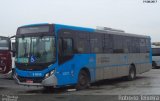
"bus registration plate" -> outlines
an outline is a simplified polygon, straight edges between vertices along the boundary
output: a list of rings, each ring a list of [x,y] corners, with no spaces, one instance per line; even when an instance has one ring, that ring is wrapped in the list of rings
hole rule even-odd
[[[26,83],[33,83],[33,80],[26,80]]]

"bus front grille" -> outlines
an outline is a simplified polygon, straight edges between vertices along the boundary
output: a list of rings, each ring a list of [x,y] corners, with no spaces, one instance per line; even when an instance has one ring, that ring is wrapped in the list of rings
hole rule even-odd
[[[20,82],[27,82],[29,80],[33,81],[33,83],[41,83],[44,78],[45,77],[35,77],[33,78],[29,77],[25,77],[17,76],[17,78],[18,78]]]

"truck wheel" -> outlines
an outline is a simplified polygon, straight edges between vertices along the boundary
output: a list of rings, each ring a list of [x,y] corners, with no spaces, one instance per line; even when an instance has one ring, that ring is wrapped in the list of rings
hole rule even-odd
[[[136,77],[136,70],[134,66],[131,66],[129,70],[128,80],[130,81],[135,79]]]
[[[78,82],[76,86],[76,89],[79,90],[85,89],[89,87],[90,85],[90,80],[89,75],[86,71],[82,70],[81,70],[78,77]]]

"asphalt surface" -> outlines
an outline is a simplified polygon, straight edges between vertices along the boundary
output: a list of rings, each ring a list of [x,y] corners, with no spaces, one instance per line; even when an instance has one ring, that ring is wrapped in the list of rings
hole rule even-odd
[[[114,79],[110,80],[106,80],[100,81],[96,83],[92,84],[92,85],[89,89],[78,91],[77,91],[73,88],[69,88],[51,89],[47,90],[42,87],[37,87],[33,86],[31,87],[25,86],[23,86],[16,84],[14,80],[6,79],[0,79],[0,94],[2,98],[5,98],[4,95],[13,95],[17,97],[18,96],[20,101],[23,99],[23,101],[30,99],[31,100],[35,101],[38,98],[42,99],[41,100],[45,99],[46,101],[49,100],[62,100],[66,99],[69,100],[73,100],[73,101],[78,99],[79,100],[83,99],[84,100],[83,98],[88,99],[87,101],[91,98],[92,98],[92,101],[97,100],[100,98],[102,99],[100,100],[106,100],[106,96],[108,100],[118,100],[120,95],[160,95],[160,69],[153,69],[148,72],[139,75],[138,74],[136,79],[132,81],[127,81],[126,79],[122,78]],[[31,99],[30,98],[34,97]]]

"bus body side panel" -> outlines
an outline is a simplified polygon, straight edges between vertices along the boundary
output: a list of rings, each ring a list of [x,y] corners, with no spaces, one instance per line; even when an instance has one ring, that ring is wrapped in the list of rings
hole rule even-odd
[[[128,54],[97,54],[96,61],[96,80],[109,79],[118,77],[127,75],[128,73],[127,55]]]
[[[131,53],[133,54],[129,54],[128,56],[128,58],[129,56],[128,61],[129,59],[128,64],[132,64],[133,63],[135,65],[136,69],[136,73],[138,74],[146,72],[150,70],[151,69],[150,54],[148,53]]]
[[[78,80],[78,76],[81,69],[83,68],[87,68],[89,70],[91,79],[91,83],[93,81],[95,81],[95,71],[96,61],[95,59],[96,55],[94,54],[75,54],[72,59],[60,65],[59,66],[56,70],[56,74],[55,75],[57,78],[58,82],[58,86],[69,85],[76,84]]]
[[[96,80],[109,79],[118,77],[127,76],[129,73],[129,67],[132,63],[134,64],[136,68],[136,72],[137,74],[145,72],[150,70],[151,69],[151,65],[149,55],[149,53],[136,53],[124,54],[120,53],[122,54],[97,54],[96,61]]]
[[[78,76],[81,69],[83,68],[87,68],[89,70],[91,79],[91,83],[93,81],[95,81],[95,71],[96,61],[96,57],[95,59],[96,55],[94,54],[87,54],[81,53],[83,54],[75,53],[74,53],[72,58],[68,60],[61,64],[59,64],[58,69],[57,67],[55,75],[57,78],[58,82],[58,86],[63,86],[76,84],[78,80]],[[71,38],[75,41],[76,39],[73,34],[74,34],[78,33],[75,31],[80,31],[88,33],[89,32],[94,32],[94,29],[79,27],[65,25],[55,24],[55,32],[57,37],[56,40],[58,44],[58,38],[59,36],[63,37],[67,37]],[[73,30],[76,32],[71,32],[71,35],[66,36],[64,33],[60,33],[61,30],[65,30],[64,29],[67,31],[73,31]],[[57,49],[57,54],[58,54],[58,47]],[[58,59],[58,55],[57,55],[57,59]]]

